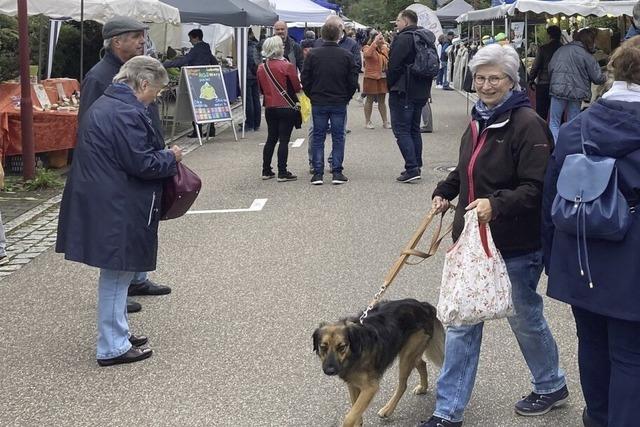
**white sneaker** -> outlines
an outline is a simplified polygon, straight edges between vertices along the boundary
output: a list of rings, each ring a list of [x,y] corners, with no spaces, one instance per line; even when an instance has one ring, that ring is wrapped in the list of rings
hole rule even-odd
[[[374,124],[373,126],[372,122],[368,122],[365,127],[368,129],[375,129]]]
[[[436,85],[437,90],[438,89],[442,89],[444,87],[441,85]]]
[[[386,129],[392,129],[391,123],[389,122],[386,123],[382,126]]]

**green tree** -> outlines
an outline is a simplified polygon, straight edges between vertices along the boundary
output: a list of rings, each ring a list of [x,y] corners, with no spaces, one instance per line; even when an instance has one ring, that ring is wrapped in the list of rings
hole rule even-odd
[[[18,68],[19,66],[17,54],[18,50],[18,29],[17,22],[14,18],[0,15],[0,81],[12,79],[18,77]]]

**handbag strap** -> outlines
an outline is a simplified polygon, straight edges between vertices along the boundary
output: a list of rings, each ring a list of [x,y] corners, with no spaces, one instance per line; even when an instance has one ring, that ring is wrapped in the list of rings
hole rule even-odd
[[[264,68],[272,83],[280,94],[285,100],[289,105],[292,109],[298,109],[295,103],[284,88],[280,84],[272,73],[267,63],[266,58],[263,62]]]
[[[442,222],[446,213],[444,211],[440,216],[440,220],[438,224],[437,229],[434,233],[428,253],[426,253],[416,250],[415,248],[426,230],[433,220],[436,214],[433,208],[426,216],[412,237],[407,246],[401,253],[401,255],[392,267],[385,278],[384,282],[379,291],[378,291],[361,316],[359,320],[362,325],[369,312],[380,300],[397,275],[404,264],[413,264],[407,262],[409,256],[413,255],[418,256],[424,259],[428,258],[434,255],[445,236],[451,232],[452,228],[452,224],[445,229],[444,233],[441,233],[442,227]],[[450,209],[455,210],[455,206],[450,204]]]

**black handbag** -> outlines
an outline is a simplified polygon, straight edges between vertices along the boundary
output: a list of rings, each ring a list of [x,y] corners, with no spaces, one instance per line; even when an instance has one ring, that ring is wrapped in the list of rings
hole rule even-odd
[[[275,78],[267,64],[267,60],[264,60],[263,64],[266,72],[272,83],[291,108],[296,111],[296,117],[294,123],[295,129],[300,129],[303,121],[302,118],[301,107],[300,109],[299,101],[293,90],[292,84],[287,77],[287,85],[293,94],[294,95],[290,95],[287,90],[285,90]]]

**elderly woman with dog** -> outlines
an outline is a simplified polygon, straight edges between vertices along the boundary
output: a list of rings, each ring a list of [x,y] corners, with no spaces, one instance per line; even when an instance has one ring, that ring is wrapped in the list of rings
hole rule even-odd
[[[520,63],[517,52],[511,47],[495,44],[482,48],[469,63],[479,98],[473,109],[471,122],[462,137],[457,167],[436,188],[432,197],[433,208],[438,212],[447,211],[451,200],[458,197],[453,226],[453,239],[458,240],[464,226],[464,213],[476,208],[479,222],[488,223],[494,241],[503,256],[512,286],[512,296],[515,312],[508,320],[531,374],[533,391],[514,405],[516,413],[529,416],[542,415],[565,402],[568,396],[564,373],[559,367],[557,346],[543,314],[543,300],[536,290],[542,268],[540,225],[542,191],[545,171],[553,143],[552,137],[545,123],[532,108],[526,95],[520,88],[518,71]],[[445,361],[438,380],[436,407],[432,417],[419,425],[423,427],[448,427],[461,426],[465,409],[471,397],[478,365],[484,323],[446,328]]]
[[[546,176],[543,206],[543,236],[546,268],[549,276],[548,295],[571,305],[577,328],[580,381],[586,403],[583,413],[584,425],[588,427],[630,427],[639,425],[640,411],[640,298],[638,251],[640,244],[640,211],[637,206],[640,198],[640,35],[625,42],[611,57],[608,67],[614,77],[613,85],[600,100],[560,129],[557,145],[552,156]],[[605,158],[614,159],[618,185],[624,208],[615,218],[627,218],[627,229],[616,239],[606,239],[602,236],[595,236],[585,227],[579,243],[573,226],[570,230],[555,226],[551,212],[559,187],[559,176],[570,176],[570,169],[563,167],[569,157],[579,160],[584,148],[587,155],[598,156],[599,163]],[[595,180],[596,174],[591,174],[592,179],[586,185],[591,187],[598,182],[608,183],[611,175],[604,175],[604,180]],[[601,196],[595,201],[605,204]],[[587,212],[587,218],[596,216]]]
[[[146,56],[137,56],[126,62],[102,96],[92,104],[80,121],[74,159],[64,191],[59,216],[56,251],[64,253],[66,259],[99,268],[98,291],[98,327],[97,360],[100,367],[140,361],[151,356],[152,350],[143,346],[149,341],[145,336],[132,334],[129,329],[126,306],[128,288],[136,271],[154,271],[156,264],[159,221],[163,179],[175,175],[183,154],[178,146],[165,150],[163,139],[155,132],[147,109],[170,79],[160,61]]]

